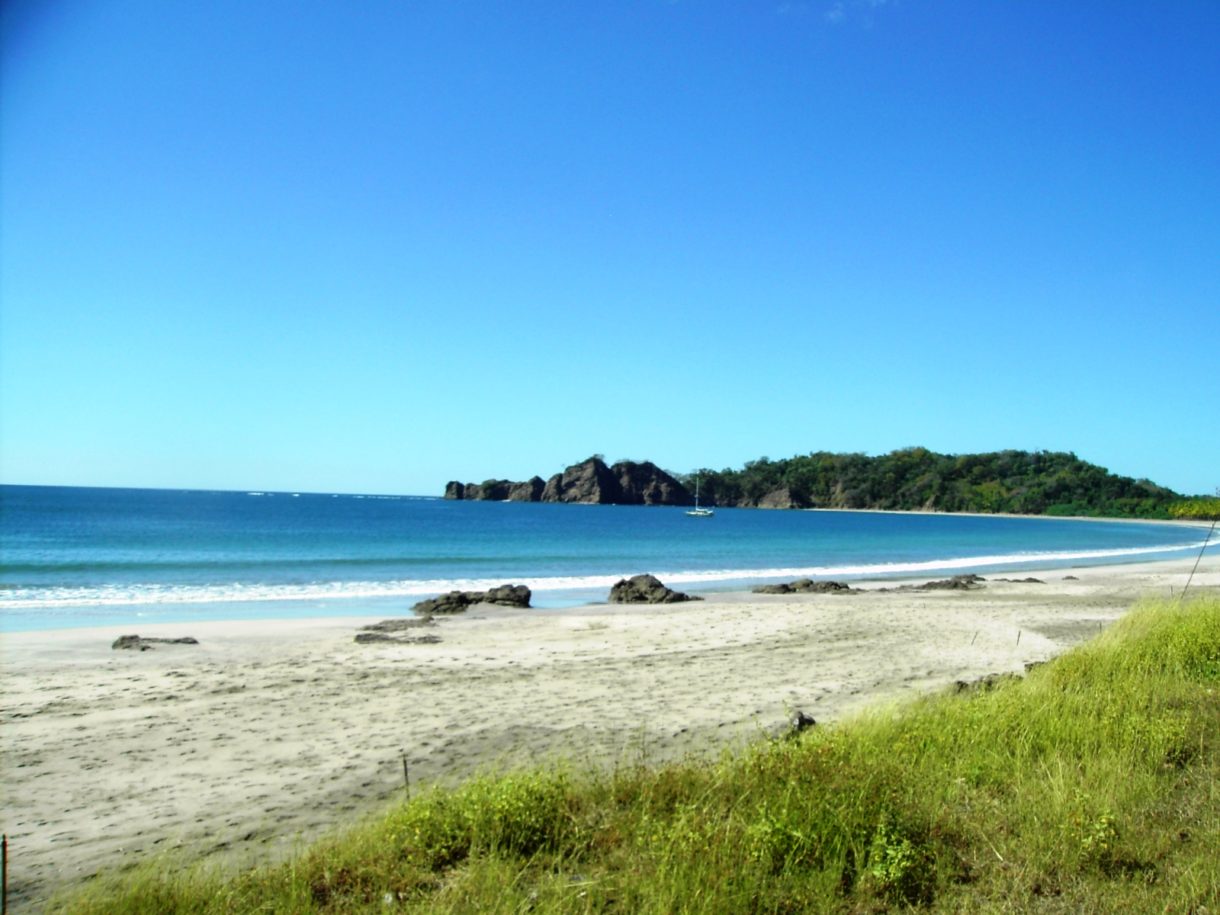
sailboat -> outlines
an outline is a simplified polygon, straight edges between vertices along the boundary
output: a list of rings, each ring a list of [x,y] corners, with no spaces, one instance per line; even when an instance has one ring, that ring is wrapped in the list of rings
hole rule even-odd
[[[696,477],[696,483],[695,504],[693,509],[687,510],[685,514],[692,517],[710,517],[714,516],[714,510],[709,508],[700,507],[699,500],[699,477]]]

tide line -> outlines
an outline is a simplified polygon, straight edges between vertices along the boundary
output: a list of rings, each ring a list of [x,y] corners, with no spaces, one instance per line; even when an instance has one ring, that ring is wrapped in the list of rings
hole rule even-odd
[[[461,579],[405,579],[386,581],[334,581],[297,584],[246,584],[184,585],[142,584],[122,586],[18,588],[0,593],[0,612],[75,607],[169,604],[206,604],[273,601],[338,600],[429,596],[453,590],[486,590],[510,581],[526,585],[537,592],[583,592],[609,588],[622,577],[649,571],[668,584],[691,585],[790,578],[888,578],[914,574],[1037,565],[1057,565],[1085,560],[1116,560],[1205,549],[1204,541],[1165,546],[1094,550],[1018,553],[940,558],[903,562],[868,562],[833,565],[797,565],[761,568],[683,569],[625,569],[619,574]],[[1213,541],[1205,547],[1220,547],[1220,541]]]

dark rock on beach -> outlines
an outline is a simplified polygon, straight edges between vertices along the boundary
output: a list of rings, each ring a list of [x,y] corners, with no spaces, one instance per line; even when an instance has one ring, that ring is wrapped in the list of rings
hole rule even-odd
[[[192,637],[170,638],[143,637],[133,634],[121,636],[112,643],[112,650],[137,650],[142,651],[151,650],[155,644],[174,644],[197,645],[199,641]]]
[[[795,735],[815,726],[817,723],[813,717],[798,709],[792,715],[789,722],[789,734]]]
[[[963,590],[974,590],[981,588],[986,579],[976,574],[953,575],[951,578],[931,581],[918,585],[904,585],[892,590],[905,591]]]
[[[482,596],[482,592],[464,592],[455,590],[432,598],[423,600],[415,604],[412,609],[416,614],[439,615],[448,615],[464,612],[472,605],[479,602]]]
[[[355,637],[355,643],[386,642],[397,642],[398,639],[383,632],[360,632]]]
[[[485,592],[467,591],[452,591],[445,594],[418,602],[412,609],[417,616],[448,615],[464,612],[472,605],[485,603],[503,606],[529,608],[532,595],[530,589],[525,585],[505,584]]]
[[[767,728],[765,734],[772,740],[790,740],[795,738],[805,731],[817,726],[816,720],[802,710],[797,709],[792,711],[786,720],[779,724]]]
[[[765,594],[820,593],[848,593],[856,589],[837,581],[815,581],[808,579],[799,579],[790,583],[768,584],[757,586],[752,589],[752,593]]]
[[[525,585],[506,584],[491,589],[483,594],[481,602],[504,606],[529,608],[532,594],[530,589]],[[480,592],[467,592],[476,594]]]
[[[917,585],[903,585],[896,588],[877,588],[875,593],[921,591],[952,590],[975,590],[983,587],[984,577],[972,573],[953,576],[948,579],[936,580]]]
[[[954,692],[961,693],[988,692],[1017,681],[1022,678],[1017,674],[1010,672],[1004,673],[992,673],[970,681],[957,680],[954,684]]]
[[[651,604],[683,602],[702,599],[702,598],[675,591],[662,584],[656,577],[650,574],[641,574],[628,579],[622,579],[613,585],[608,598],[610,603],[636,603]]]
[[[400,635],[405,632],[435,626],[435,622],[431,616],[426,614],[421,616],[390,619],[361,627],[362,631],[355,636],[355,643],[435,644],[441,641],[438,635],[427,633],[420,635]]]
[[[385,633],[398,632],[411,629],[435,626],[433,619],[427,615],[416,617],[395,618],[360,627],[363,631]]]
[[[442,642],[440,636],[433,634],[427,634],[420,636],[408,637],[394,636],[381,632],[360,632],[355,637],[355,642],[359,644],[374,643],[415,644],[434,644]]]
[[[986,579],[975,574],[964,574],[941,580],[931,581],[915,587],[914,590],[973,590],[979,588]]]

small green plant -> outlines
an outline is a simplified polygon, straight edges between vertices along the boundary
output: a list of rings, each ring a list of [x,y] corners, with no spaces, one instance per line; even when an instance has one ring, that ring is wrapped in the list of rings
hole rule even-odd
[[[880,894],[892,901],[910,904],[927,904],[932,900],[934,871],[932,855],[921,844],[916,842],[902,829],[891,822],[883,820],[873,835],[868,854],[867,874]]]
[[[1119,836],[1116,819],[1112,814],[1104,813],[1095,818],[1087,824],[1080,837],[1080,849],[1083,862],[1087,865],[1098,867],[1107,871],[1113,861]]]
[[[482,847],[520,856],[530,856],[541,850],[556,848],[568,837],[574,822],[567,808],[567,778],[561,773],[523,772],[504,777],[483,779],[472,785],[465,799],[472,824],[475,841]]]
[[[807,860],[812,852],[814,843],[807,826],[803,828],[787,807],[777,810],[769,810],[764,807],[758,813],[757,819],[747,828],[748,849],[753,860],[774,874]]]
[[[429,870],[440,870],[450,867],[463,860],[469,855],[472,843],[472,833],[466,809],[451,794],[435,790],[416,799],[391,818],[386,837],[395,846],[401,849],[405,858]]]

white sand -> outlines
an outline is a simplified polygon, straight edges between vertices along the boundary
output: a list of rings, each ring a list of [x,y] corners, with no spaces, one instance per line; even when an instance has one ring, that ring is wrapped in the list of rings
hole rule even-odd
[[[112,651],[109,645],[124,629],[70,630],[2,635],[3,829],[10,842],[10,901],[16,910],[35,908],[48,892],[174,846],[230,860],[264,860],[403,793],[402,750],[407,751],[413,784],[463,777],[478,768],[558,755],[581,762],[658,760],[722,747],[781,725],[794,708],[828,721],[871,703],[1001,671],[1018,671],[1098,632],[1141,596],[1180,593],[1194,560],[1035,573],[1045,584],[988,583],[982,590],[789,596],[719,595],[704,602],[656,607],[592,607],[563,611],[483,609],[437,622],[438,644],[355,645],[360,620],[233,622],[147,627],[141,636],[195,636],[199,646],[160,645],[146,652]],[[1220,588],[1220,555],[1210,550],[1191,587]]]

